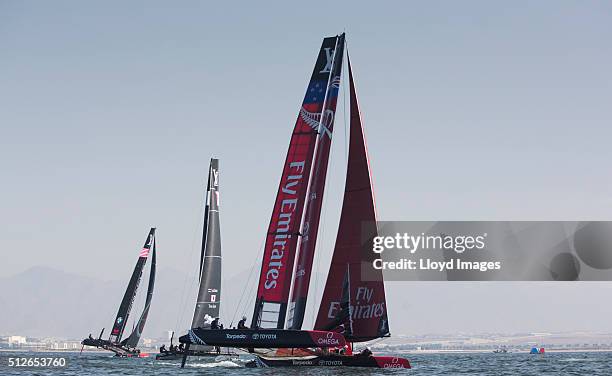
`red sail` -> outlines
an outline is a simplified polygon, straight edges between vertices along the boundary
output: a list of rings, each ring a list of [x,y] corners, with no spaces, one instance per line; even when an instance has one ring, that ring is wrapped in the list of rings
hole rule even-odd
[[[271,327],[282,328],[284,324],[297,245],[299,239],[305,196],[309,182],[311,166],[317,138],[320,119],[332,67],[333,55],[338,36],[324,39],[300,112],[293,131],[266,239],[255,308],[252,323],[252,327]]]
[[[288,327],[292,329],[301,329],[304,317],[318,232],[321,211],[325,186],[333,128],[341,76],[344,47],[344,34],[339,36],[334,56],[332,72],[327,91],[327,96],[321,118],[321,129],[313,163],[310,183],[302,228],[302,235],[297,258],[289,313]]]
[[[362,236],[369,238],[376,235],[375,220],[376,222],[375,206],[367,152],[353,78],[349,59],[350,101],[350,139],[346,183],[340,222],[333,256],[324,292],[315,325],[315,329],[336,330],[342,331],[348,341],[365,341],[388,335],[387,309],[382,272],[378,271],[378,275],[368,275],[368,281],[362,280],[361,263],[371,263],[374,259],[374,253],[361,245]],[[374,224],[367,235],[362,233],[362,226],[365,222]]]

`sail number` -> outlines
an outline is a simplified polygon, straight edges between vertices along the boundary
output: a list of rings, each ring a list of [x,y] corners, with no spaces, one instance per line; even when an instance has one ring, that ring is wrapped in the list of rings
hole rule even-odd
[[[36,357],[28,358],[22,357],[24,358],[8,358],[8,366],[11,367],[66,367],[66,358],[60,357],[57,358],[53,357]]]

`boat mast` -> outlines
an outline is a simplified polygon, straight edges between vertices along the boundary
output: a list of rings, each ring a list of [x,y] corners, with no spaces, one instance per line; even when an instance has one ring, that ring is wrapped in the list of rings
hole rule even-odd
[[[292,329],[301,329],[305,313],[310,281],[317,239],[324,194],[334,122],[343,62],[344,42],[345,37],[342,33],[337,39],[333,55],[332,68],[327,87],[325,100],[319,123],[319,136],[317,140],[316,148],[306,202],[305,212],[301,229],[302,235],[298,250],[295,272],[293,276],[293,285],[289,313],[288,327]]]
[[[324,40],[292,134],[270,222],[267,233],[253,317],[251,327],[283,328],[284,326],[292,279],[294,263],[299,240],[305,200],[310,177],[312,164],[324,103],[325,93],[327,89],[333,61],[333,51],[337,42],[337,37],[324,38]]]
[[[213,158],[210,162],[206,197],[205,210],[199,280],[200,282],[197,300],[192,321],[191,328],[203,327],[210,324],[214,318],[219,317],[220,303],[221,277],[221,268],[222,262],[220,232],[219,206],[220,202],[219,197],[219,160]]]
[[[120,342],[123,333],[130,313],[135,295],[139,286],[145,264],[154,241],[155,228],[151,228],[140,254],[125,292],[122,300],[109,337],[109,341],[117,343]]]
[[[120,343],[124,346],[131,348],[135,348],[137,345],[144,329],[150,308],[154,290],[156,271],[156,238],[153,239],[151,265],[147,292],[144,309],[137,323],[135,323],[132,333]]]

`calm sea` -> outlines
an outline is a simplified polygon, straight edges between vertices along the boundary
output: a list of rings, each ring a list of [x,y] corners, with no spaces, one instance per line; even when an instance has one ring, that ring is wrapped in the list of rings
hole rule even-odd
[[[284,376],[299,375],[311,375],[315,376],[330,375],[394,375],[401,374],[424,375],[600,375],[612,375],[612,353],[549,353],[543,356],[518,353],[502,354],[485,353],[473,354],[412,354],[407,356],[413,365],[413,370],[385,370],[331,367],[327,368],[310,368],[304,367],[257,369],[244,368],[244,363],[250,356],[235,360],[190,360],[185,369],[181,370],[179,361],[156,361],[152,359],[122,359],[99,353],[69,353],[25,353],[3,352],[0,355],[0,375],[167,375],[217,375],[221,374],[247,376],[255,375],[270,376],[280,374]],[[42,368],[8,367],[9,357],[65,357],[67,364],[64,368]]]

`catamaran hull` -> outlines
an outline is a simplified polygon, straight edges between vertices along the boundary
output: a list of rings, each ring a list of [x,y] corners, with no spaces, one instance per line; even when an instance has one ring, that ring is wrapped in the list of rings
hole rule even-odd
[[[184,357],[184,353],[166,353],[164,354],[157,354],[155,358],[157,360],[180,360]],[[219,355],[220,354],[214,353],[201,353],[197,354],[190,354],[187,356],[198,357],[215,357]]]
[[[343,347],[346,343],[345,339],[342,334],[335,332],[312,330],[254,329],[224,329],[220,330],[202,329],[191,329],[188,334],[179,338],[180,343],[239,348],[306,348]]]
[[[211,352],[197,351],[189,351],[188,356],[191,357],[204,357],[211,358],[222,357],[237,358],[239,354],[231,353],[218,353],[215,351]],[[156,355],[155,360],[181,360],[184,356],[184,352],[168,352],[162,353]]]
[[[297,359],[289,359],[277,358],[273,359],[258,356],[255,360],[246,364],[247,367],[252,368],[281,367],[294,367],[298,366],[323,367],[356,367],[379,368],[411,368],[409,361],[405,358],[382,356],[360,356],[331,355],[327,356],[320,356]]]
[[[137,350],[130,349],[125,347],[120,344],[112,342],[107,340],[99,339],[88,339],[90,338],[82,340],[82,345],[86,346],[99,348],[113,352],[117,357],[138,357],[142,358],[145,357],[149,357],[149,353],[142,353]]]

